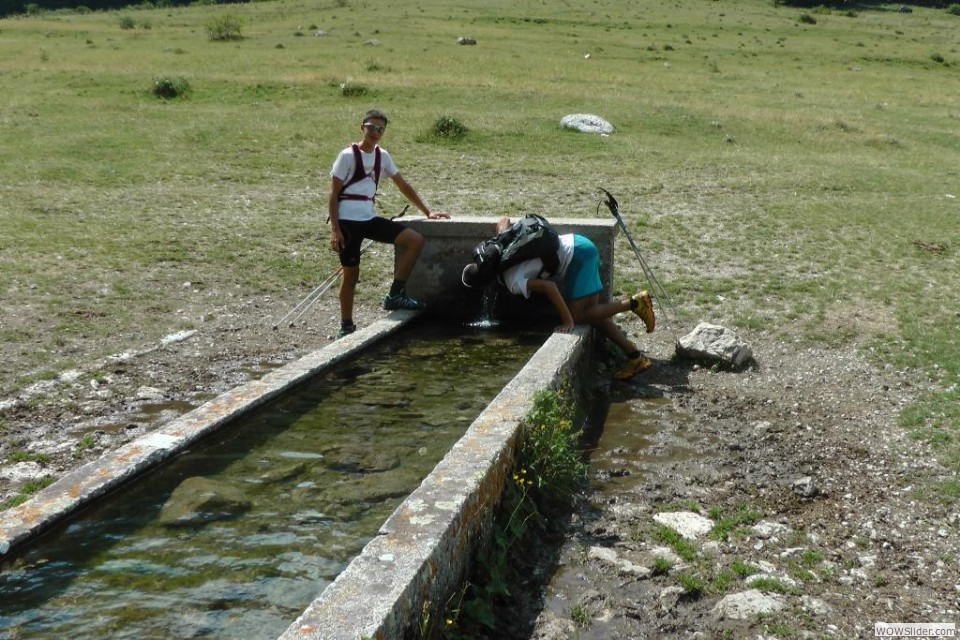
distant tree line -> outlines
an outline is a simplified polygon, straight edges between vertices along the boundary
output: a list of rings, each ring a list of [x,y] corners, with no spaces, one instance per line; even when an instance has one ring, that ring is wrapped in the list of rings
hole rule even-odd
[[[811,8],[820,6],[837,9],[854,10],[863,10],[876,9],[882,7],[916,6],[934,8],[945,8],[957,0],[911,0],[900,2],[892,0],[778,0],[772,0],[776,6],[785,6],[805,8]]]
[[[158,7],[167,7],[184,6],[197,3],[208,4],[215,4],[233,2],[238,0],[159,0],[142,2],[132,2],[128,0],[0,0],[0,17],[5,17],[17,14],[59,10],[93,11],[118,9],[131,6]]]

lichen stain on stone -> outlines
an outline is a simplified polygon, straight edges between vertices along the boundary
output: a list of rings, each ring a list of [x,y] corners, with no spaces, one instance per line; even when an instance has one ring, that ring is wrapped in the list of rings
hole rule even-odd
[[[136,457],[140,456],[143,452],[143,448],[139,446],[134,444],[124,451],[117,456],[117,460],[123,462],[127,462]]]
[[[21,519],[24,524],[34,524],[42,518],[44,511],[43,507],[29,506],[25,505],[21,507]]]

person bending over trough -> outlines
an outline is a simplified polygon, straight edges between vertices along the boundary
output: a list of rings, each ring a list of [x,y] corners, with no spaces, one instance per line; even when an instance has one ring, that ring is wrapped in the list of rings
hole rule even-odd
[[[542,277],[545,263],[539,258],[532,258],[506,269],[499,278],[511,293],[529,298],[534,291],[547,297],[559,315],[561,323],[554,330],[558,332],[570,332],[576,324],[589,324],[600,330],[603,335],[623,350],[627,357],[625,365],[613,374],[617,380],[626,380],[650,368],[651,362],[633,342],[629,340],[612,318],[618,314],[629,311],[638,316],[649,334],[655,327],[655,316],[651,297],[645,289],[626,299],[613,302],[601,302],[600,297],[603,287],[599,270],[599,252],[591,240],[579,234],[559,235],[559,269],[551,278]],[[463,268],[462,283],[468,287],[481,286],[486,282],[480,275],[477,264],[472,263]],[[502,216],[497,225],[498,234],[512,225],[510,218]]]
[[[448,213],[431,211],[414,189],[401,175],[390,154],[379,146],[388,122],[386,115],[380,110],[369,110],[364,115],[361,126],[362,140],[349,146],[340,152],[330,172],[331,182],[328,204],[332,248],[339,253],[340,263],[343,269],[339,297],[341,316],[341,326],[338,337],[352,333],[356,328],[353,319],[354,296],[360,273],[359,267],[362,241],[368,238],[375,241],[395,245],[397,256],[391,288],[383,300],[383,308],[387,310],[418,310],[424,307],[423,303],[408,296],[405,289],[406,282],[415,265],[423,246],[424,238],[420,233],[397,222],[376,215],[374,205],[381,173],[391,177],[401,193],[429,219],[444,219],[450,217]]]

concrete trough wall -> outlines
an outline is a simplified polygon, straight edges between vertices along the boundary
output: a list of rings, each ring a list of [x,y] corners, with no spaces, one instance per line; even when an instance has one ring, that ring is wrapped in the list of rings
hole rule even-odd
[[[563,379],[573,378],[587,357],[592,334],[583,326],[571,334],[554,334],[476,420],[461,439],[412,494],[396,510],[369,544],[284,633],[280,640],[356,640],[360,638],[387,640],[403,638],[413,630],[427,606],[433,619],[440,619],[444,605],[467,578],[472,553],[490,532],[495,507],[512,470],[523,419],[532,408],[536,392],[557,387]],[[497,218],[459,218],[449,221],[414,220],[406,223],[426,237],[425,248],[407,286],[412,296],[425,300],[431,312],[479,308],[482,291],[465,288],[460,281],[462,267],[470,261],[474,245],[494,234]],[[611,287],[614,241],[617,229],[615,221],[591,219],[551,219],[560,234],[578,232],[596,243],[601,259],[601,277],[608,295]],[[500,309],[508,314],[552,313],[551,305],[542,299],[525,300],[517,296],[505,296],[506,305]]]
[[[415,312],[397,311],[372,325],[303,358],[269,373],[260,379],[240,386],[212,400],[155,431],[80,467],[41,491],[25,503],[0,513],[0,561],[37,536],[92,502],[179,453],[201,438],[210,434],[333,365],[352,356],[372,343],[394,332],[416,316]]]
[[[533,407],[533,396],[539,391],[557,387],[563,380],[573,376],[588,353],[589,331],[581,326],[572,334],[553,334],[528,363],[479,416],[461,438],[414,492],[397,508],[370,543],[283,634],[280,640],[357,640],[361,638],[388,640],[407,638],[420,620],[426,604],[432,619],[440,619],[445,604],[467,578],[474,549],[490,534],[494,511],[512,470],[521,431],[521,421]]]
[[[410,296],[426,301],[432,313],[442,313],[474,315],[480,309],[483,291],[462,286],[461,277],[463,267],[472,261],[472,250],[477,243],[495,235],[498,217],[458,217],[451,220],[403,219],[403,223],[424,235],[426,239],[425,246],[407,286]],[[550,221],[560,234],[575,232],[591,239],[598,248],[601,261],[601,278],[608,296],[611,290],[614,242],[618,229],[613,219],[551,218]],[[499,296],[497,311],[500,317],[522,317],[552,310],[540,300],[526,300],[519,296]]]
[[[342,639],[376,638],[382,640],[401,638],[416,625],[426,603],[436,615],[465,578],[473,551],[490,531],[493,513],[512,468],[522,420],[532,407],[535,392],[556,387],[564,378],[572,378],[588,353],[592,332],[579,326],[573,334],[554,334],[474,422],[460,441],[381,527],[379,534],[281,636],[286,640],[305,638]],[[398,311],[316,352],[220,396],[155,431],[68,474],[21,505],[0,514],[0,561],[11,556],[33,539],[87,505],[188,448],[192,444],[400,328],[419,314]],[[462,309],[479,300],[480,292],[463,287],[459,278],[475,244],[493,234],[496,219],[462,218],[455,221],[413,221],[410,225],[426,235],[426,247],[407,286],[413,296],[427,300],[433,309]],[[615,223],[597,220],[553,220],[561,233],[576,231],[592,239],[601,253],[601,278],[610,291]],[[545,300],[535,298],[515,308],[526,314],[550,309]]]

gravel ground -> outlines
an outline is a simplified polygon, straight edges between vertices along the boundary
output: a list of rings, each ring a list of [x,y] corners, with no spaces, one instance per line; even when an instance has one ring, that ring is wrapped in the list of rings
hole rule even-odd
[[[669,345],[659,344],[657,367],[630,384],[610,387],[611,412],[591,460],[592,487],[569,526],[544,596],[547,604],[535,623],[534,638],[751,637],[776,638],[873,637],[875,622],[960,623],[960,516],[957,505],[938,502],[924,488],[951,476],[921,444],[909,438],[896,423],[897,414],[925,385],[911,372],[875,368],[854,350],[796,348],[761,335],[750,335],[756,361],[743,371],[720,371],[673,359]],[[661,521],[669,522],[680,513],[704,527],[688,531],[680,556],[663,535]],[[720,522],[728,529],[725,536],[708,533]]]
[[[920,443],[910,439],[896,423],[897,412],[931,384],[917,372],[875,368],[856,348],[812,349],[762,334],[741,334],[752,346],[756,360],[743,371],[718,370],[672,359],[673,343],[669,332],[658,331],[645,343],[657,366],[631,383],[610,385],[611,413],[592,457],[593,492],[584,498],[538,582],[553,578],[550,587],[537,587],[521,633],[534,638],[739,637],[868,637],[877,621],[960,623],[960,519],[957,504],[942,504],[925,489],[949,474]],[[288,302],[260,298],[226,310],[196,330],[145,343],[0,400],[0,501],[14,497],[26,482],[55,477],[153,429],[201,402],[330,342],[336,327],[335,304],[321,305],[298,327],[272,330],[273,321],[287,311]],[[666,539],[660,520],[669,512],[691,512],[697,518],[732,523],[726,536],[693,533],[682,555]],[[354,316],[362,326],[383,312],[366,300]],[[4,360],[16,368],[18,348],[3,345]]]

